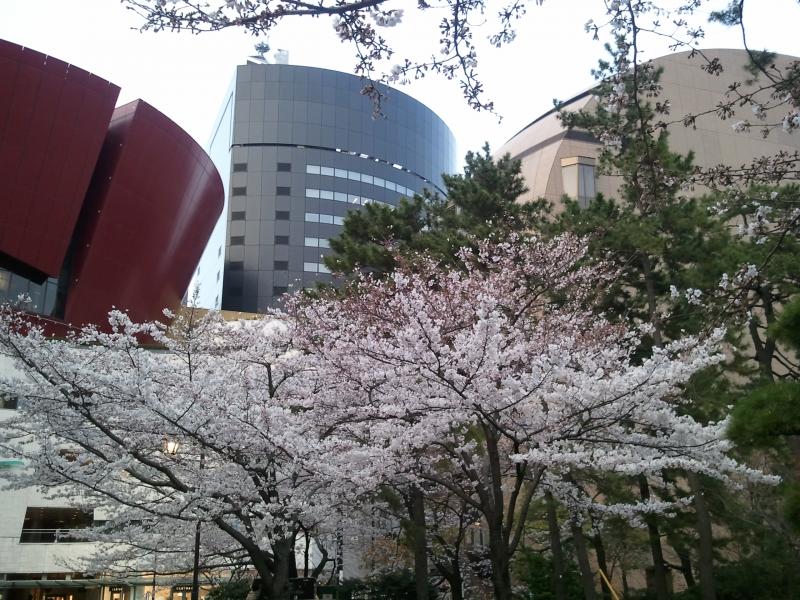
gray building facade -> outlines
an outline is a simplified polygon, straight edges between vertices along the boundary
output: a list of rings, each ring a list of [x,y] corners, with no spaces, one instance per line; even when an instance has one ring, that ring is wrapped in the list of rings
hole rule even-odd
[[[338,235],[346,214],[373,201],[394,205],[403,197],[427,189],[442,191],[441,174],[455,171],[455,139],[444,121],[422,104],[400,91],[388,88],[383,117],[373,118],[372,102],[361,94],[362,79],[349,74],[323,69],[282,64],[248,64],[239,67],[214,132],[209,151],[226,184],[227,205],[225,226],[212,239],[196,275],[208,306],[237,311],[260,312],[276,304],[283,293],[332,279],[321,258],[330,253],[328,240]],[[213,295],[222,276],[221,302]],[[213,267],[222,261],[224,244],[224,269]]]

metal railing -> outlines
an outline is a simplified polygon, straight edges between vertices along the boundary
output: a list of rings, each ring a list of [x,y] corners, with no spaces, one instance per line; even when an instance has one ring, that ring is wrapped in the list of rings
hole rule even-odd
[[[88,542],[89,540],[81,537],[74,532],[82,531],[79,529],[23,529],[19,539],[19,543],[69,543]]]

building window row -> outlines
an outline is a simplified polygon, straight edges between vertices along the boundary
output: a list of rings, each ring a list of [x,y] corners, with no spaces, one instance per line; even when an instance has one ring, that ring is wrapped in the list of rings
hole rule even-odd
[[[330,243],[329,239],[324,238],[310,237],[305,237],[304,245],[307,247],[315,247],[330,248]]]
[[[314,213],[306,213],[306,221],[318,223],[327,223],[340,225],[343,224],[343,218],[329,215]],[[328,238],[305,237],[304,245],[308,247],[313,247],[330,248],[330,243]],[[275,245],[289,245],[289,236],[285,235],[275,235]],[[231,237],[231,245],[244,245],[244,236]],[[235,271],[237,267],[241,270],[241,263],[235,262],[229,262],[230,268]],[[3,405],[0,401],[0,409]]]
[[[323,190],[310,188],[306,188],[306,197],[311,198],[328,199],[350,204],[363,205],[374,203],[383,204],[388,206],[392,206],[391,204],[373,199],[340,192],[335,192],[331,190]]]
[[[304,262],[304,272],[323,273],[331,273],[327,266],[322,263],[310,262]]]
[[[322,223],[340,225],[344,225],[344,217],[327,214],[315,213],[305,213],[305,222]]]
[[[306,167],[307,174],[312,174],[328,176],[362,182],[398,192],[406,196],[413,196],[414,190],[397,183],[378,177],[348,170],[309,164]]]

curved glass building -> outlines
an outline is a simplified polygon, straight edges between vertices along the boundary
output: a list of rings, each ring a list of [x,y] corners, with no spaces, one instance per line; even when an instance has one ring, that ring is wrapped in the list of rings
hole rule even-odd
[[[385,117],[373,118],[372,102],[361,94],[362,80],[354,75],[323,69],[283,64],[247,64],[238,68],[211,139],[210,152],[226,184],[227,222],[219,223],[194,278],[199,283],[195,305],[258,313],[275,304],[282,293],[331,279],[321,259],[330,252],[328,239],[337,236],[347,212],[374,201],[394,205],[401,199],[425,188],[441,190],[441,174],[453,172],[456,164],[454,136],[442,119],[421,103],[399,91],[386,88]]]

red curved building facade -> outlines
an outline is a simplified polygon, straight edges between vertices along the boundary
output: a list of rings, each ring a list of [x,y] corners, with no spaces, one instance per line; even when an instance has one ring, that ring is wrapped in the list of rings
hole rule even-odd
[[[0,176],[4,182],[0,189],[0,296],[13,300],[15,293],[26,288],[45,290],[36,311],[75,325],[104,322],[111,307],[127,309],[136,320],[163,319],[162,310],[177,309],[209,236],[223,208],[223,185],[211,159],[183,129],[141,99],[114,109],[120,88],[79,68],[18,45],[0,40]]]

